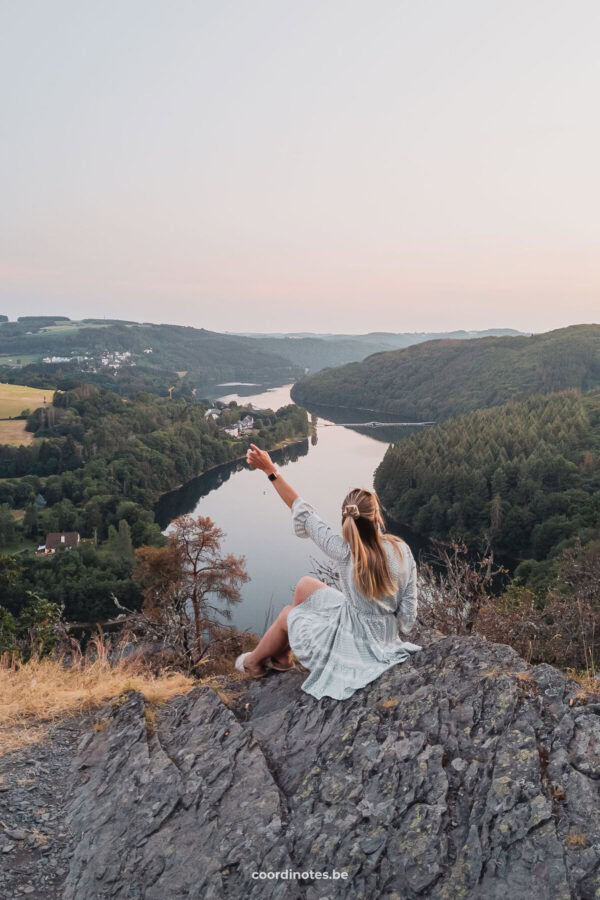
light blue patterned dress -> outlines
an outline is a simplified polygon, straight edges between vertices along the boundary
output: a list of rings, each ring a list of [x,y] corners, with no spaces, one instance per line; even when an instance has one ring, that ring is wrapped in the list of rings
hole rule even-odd
[[[404,661],[423,647],[402,640],[398,633],[408,634],[415,624],[417,607],[416,563],[407,544],[401,543],[402,556],[390,542],[385,542],[392,577],[399,586],[397,595],[371,600],[358,589],[353,577],[353,562],[350,547],[341,534],[335,533],[319,516],[311,505],[298,496],[292,506],[294,530],[298,537],[311,539],[334,563],[339,573],[342,591],[329,586],[318,589],[303,602],[290,610],[288,616],[288,635],[291,648],[297,658],[310,672],[302,686],[303,690],[318,699],[326,695],[342,701],[378,677],[387,669]]]

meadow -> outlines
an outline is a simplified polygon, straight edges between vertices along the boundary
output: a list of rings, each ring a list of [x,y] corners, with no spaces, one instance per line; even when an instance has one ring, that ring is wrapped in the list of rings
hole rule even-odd
[[[52,402],[53,390],[33,388],[22,385],[0,383],[0,419],[6,419],[12,417],[19,416],[23,410],[27,409],[32,410],[43,405],[44,401]]]
[[[20,354],[16,353],[11,355],[5,354],[0,355],[0,365],[4,365],[12,367],[30,365],[39,362],[41,358],[40,354]]]
[[[28,445],[32,443],[34,439],[34,434],[25,430],[26,420],[22,419],[0,420],[0,444],[5,444],[13,446]]]

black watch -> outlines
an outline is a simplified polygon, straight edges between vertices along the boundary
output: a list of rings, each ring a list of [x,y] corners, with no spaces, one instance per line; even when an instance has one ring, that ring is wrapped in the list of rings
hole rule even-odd
[[[278,473],[277,472],[273,472],[268,475],[268,479],[272,481],[273,481],[278,477]]]

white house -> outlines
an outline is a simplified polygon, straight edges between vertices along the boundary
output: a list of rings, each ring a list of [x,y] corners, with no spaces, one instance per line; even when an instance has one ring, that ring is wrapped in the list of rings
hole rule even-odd
[[[252,416],[247,415],[237,423],[241,434],[249,433],[253,429],[254,425],[254,420]]]

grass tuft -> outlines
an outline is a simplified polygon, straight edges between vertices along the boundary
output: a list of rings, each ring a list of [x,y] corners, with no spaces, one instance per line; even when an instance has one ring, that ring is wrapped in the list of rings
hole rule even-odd
[[[221,701],[224,705],[231,709],[235,702],[245,693],[242,691],[229,691],[217,686],[213,688]]]
[[[146,732],[148,737],[154,735],[156,730],[156,723],[157,719],[156,712],[154,706],[146,705],[144,710],[144,714],[146,726]]]
[[[399,699],[395,698],[387,698],[380,703],[381,707],[385,709],[389,709],[397,707],[399,703]]]
[[[513,671],[493,669],[482,673],[482,677],[514,677],[523,682],[529,682],[533,680],[529,671]]]
[[[568,667],[567,672],[568,677],[582,685],[575,695],[575,699],[582,702],[592,698],[597,698],[600,693],[600,681],[597,680],[595,671],[586,670],[581,672]]]
[[[580,832],[576,831],[572,831],[569,835],[566,840],[566,844],[571,847],[584,847],[588,846],[588,841],[585,835]]]
[[[188,693],[198,682],[180,673],[166,673],[155,675],[141,667],[139,663],[122,660],[113,664],[102,654],[95,661],[81,660],[67,667],[61,659],[33,659],[23,665],[6,658],[0,660],[0,756],[27,745],[41,742],[46,738],[48,724],[64,717],[82,714],[97,708],[112,699],[115,706],[121,705],[123,693],[130,690],[139,691],[152,705],[165,702],[177,695]]]

